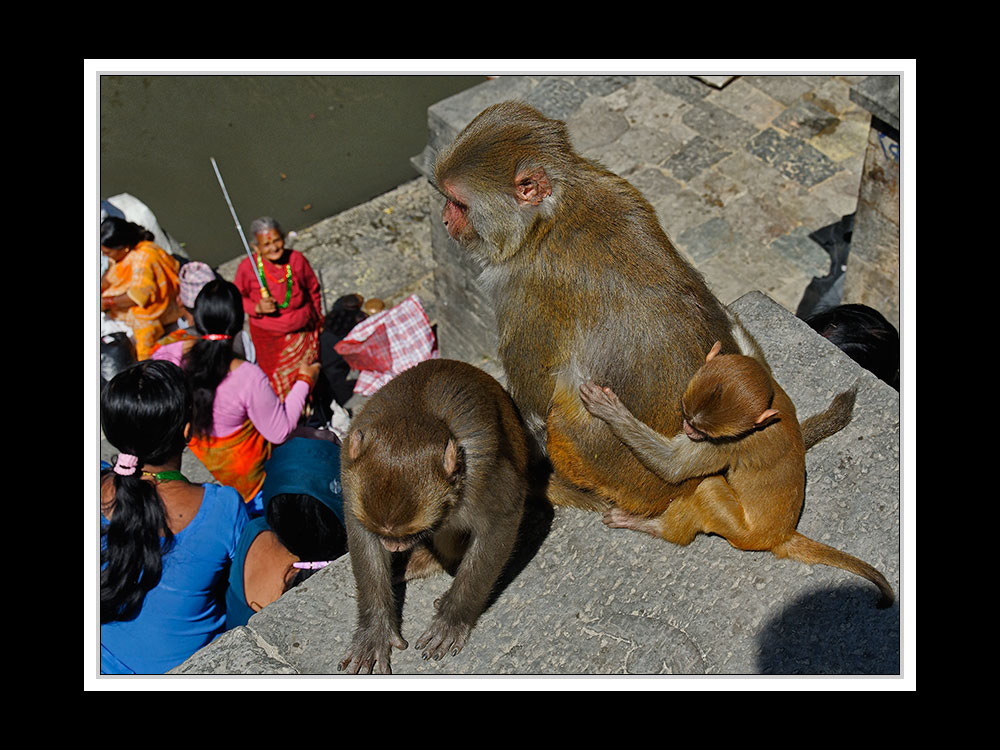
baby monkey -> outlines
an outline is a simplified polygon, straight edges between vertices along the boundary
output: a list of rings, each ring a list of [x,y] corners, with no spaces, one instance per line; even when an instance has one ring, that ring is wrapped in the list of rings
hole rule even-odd
[[[870,564],[804,536],[795,530],[804,500],[806,449],[844,426],[849,419],[854,393],[838,395],[831,407],[800,425],[791,399],[756,359],[741,354],[719,355],[721,345],[717,342],[689,383],[682,399],[683,430],[669,439],[635,418],[611,389],[588,382],[580,387],[581,399],[589,412],[604,421],[648,469],[672,484],[702,477],[694,490],[675,498],[661,515],[651,518],[632,515],[613,507],[603,519],[608,526],[642,531],[681,545],[689,544],[698,532],[719,534],[741,550],[771,550],[778,558],[790,557],[809,564],[819,563],[839,567],[872,581],[881,590],[880,607],[890,607],[895,595],[886,578]]]
[[[341,454],[342,478],[348,546],[358,592],[358,620],[352,643],[338,669],[354,672],[391,674],[391,648],[405,649],[393,583],[393,562],[406,562],[406,581],[443,570],[455,576],[451,588],[437,602],[432,622],[415,644],[428,659],[460,652],[514,549],[527,491],[528,441],[521,418],[511,398],[496,380],[478,368],[456,361],[433,358],[403,372],[373,395],[353,421]]]

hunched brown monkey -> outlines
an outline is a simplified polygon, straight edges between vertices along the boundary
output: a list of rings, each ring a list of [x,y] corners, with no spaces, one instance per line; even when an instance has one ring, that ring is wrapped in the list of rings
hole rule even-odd
[[[408,554],[407,580],[443,569],[455,577],[449,591],[438,601],[432,622],[415,644],[430,659],[460,652],[513,551],[527,493],[528,437],[516,407],[501,385],[487,373],[462,362],[434,358],[402,372],[373,395],[353,420],[341,454],[341,471],[349,552],[358,592],[358,619],[351,646],[338,668],[356,673],[391,673],[391,648],[405,649],[392,581],[393,555]]]

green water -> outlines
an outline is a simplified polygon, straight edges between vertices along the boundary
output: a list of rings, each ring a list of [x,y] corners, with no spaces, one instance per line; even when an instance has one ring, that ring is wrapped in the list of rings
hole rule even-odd
[[[482,76],[372,75],[101,75],[99,85],[99,191],[102,198],[127,191],[147,204],[165,229],[184,246],[189,257],[216,265],[245,252],[209,159],[216,160],[243,228],[259,215],[273,215],[288,230],[297,230],[365,201],[417,176],[408,159],[420,153],[427,142],[427,106],[484,81]]]

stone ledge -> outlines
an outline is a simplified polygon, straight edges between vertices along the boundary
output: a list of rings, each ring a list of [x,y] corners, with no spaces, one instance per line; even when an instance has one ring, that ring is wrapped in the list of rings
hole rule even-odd
[[[535,520],[546,535],[537,552],[483,615],[461,655],[427,663],[413,647],[392,656],[396,675],[625,675],[634,674],[741,675],[898,675],[900,671],[900,608],[875,609],[876,591],[870,583],[838,569],[775,559],[770,553],[739,552],[717,537],[699,536],[689,547],[679,547],[637,533],[606,528],[596,514],[561,508],[535,510]],[[730,306],[762,344],[777,377],[804,417],[824,408],[833,395],[857,382],[860,386],[854,420],[847,428],[816,446],[807,456],[807,495],[799,531],[856,555],[881,569],[900,596],[900,418],[898,393],[868,373],[771,299],[757,292],[745,295]],[[228,632],[172,672],[176,674],[334,674],[351,636],[355,618],[355,587],[346,556],[250,619],[247,627]],[[429,622],[434,601],[451,583],[443,576],[409,584],[403,612],[403,634],[412,644]]]
[[[898,131],[900,127],[900,79],[898,75],[890,76],[874,75],[867,78],[850,89],[849,95],[851,100],[868,110],[872,115]]]

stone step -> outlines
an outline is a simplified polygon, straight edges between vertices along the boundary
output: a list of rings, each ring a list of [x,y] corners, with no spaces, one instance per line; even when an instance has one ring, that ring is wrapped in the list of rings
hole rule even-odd
[[[832,674],[896,675],[900,673],[900,604],[877,610],[875,586],[842,570],[778,559],[767,552],[739,552],[719,537],[701,536],[684,548],[638,533],[605,527],[597,514],[563,508],[532,507],[538,541],[520,571],[481,618],[462,653],[439,661],[424,661],[414,647],[393,654],[392,667],[396,675],[809,675]],[[864,370],[769,297],[753,291],[729,305],[761,343],[777,377],[803,417],[824,409],[834,395],[856,383],[860,385],[853,423],[807,453],[807,491],[800,532],[862,558],[882,571],[900,596],[900,405],[898,393]],[[346,556],[329,566],[250,619],[248,625],[226,633],[175,669],[171,674],[200,675],[306,674],[334,675],[351,639],[356,615],[355,582]],[[408,584],[403,611],[403,636],[412,644],[431,620],[434,601],[449,587],[451,578],[441,576]]]

